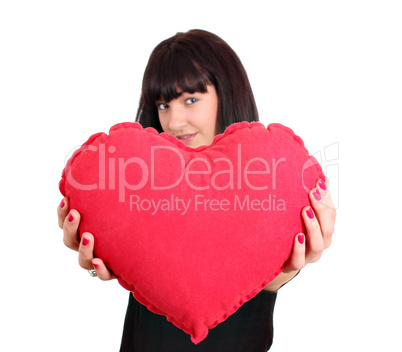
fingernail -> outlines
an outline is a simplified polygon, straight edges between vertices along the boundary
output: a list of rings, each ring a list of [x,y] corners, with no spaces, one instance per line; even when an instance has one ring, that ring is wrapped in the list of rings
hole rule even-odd
[[[304,244],[305,237],[304,234],[299,234],[298,237],[298,241],[300,244]]]
[[[314,193],[313,191],[313,195],[316,200],[319,201],[322,199],[321,195],[317,189]]]
[[[94,268],[97,269],[99,268],[99,265],[94,263],[93,264]]]
[[[325,184],[323,180],[320,180],[318,183],[319,187],[323,190],[326,190],[327,189]]]
[[[309,208],[306,212],[307,216],[311,219],[315,218],[314,217],[314,214],[312,210],[312,208]]]
[[[69,222],[71,222],[75,219],[74,218],[71,214],[70,212],[67,218],[68,223]]]
[[[63,208],[65,205],[64,199],[63,199],[60,204],[60,208]]]
[[[89,241],[87,238],[83,237],[82,242],[82,244],[84,247],[88,245]]]

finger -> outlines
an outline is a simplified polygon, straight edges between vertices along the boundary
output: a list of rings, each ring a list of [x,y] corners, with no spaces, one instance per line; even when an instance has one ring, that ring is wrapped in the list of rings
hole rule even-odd
[[[328,185],[321,179],[319,179],[316,183],[316,187],[318,191],[316,199],[318,198],[318,192],[321,196],[321,199],[319,199],[320,203],[324,206],[325,206],[331,209],[328,210],[335,210],[335,207],[330,193],[328,189]]]
[[[92,261],[93,259],[94,238],[91,233],[86,232],[82,234],[78,252],[79,252],[78,260],[81,267],[88,270],[93,269]]]
[[[71,209],[67,216],[65,217],[63,225],[63,238],[64,244],[69,248],[78,251],[79,245],[78,227],[80,220],[80,215],[77,210]]]
[[[318,261],[320,258],[324,249],[324,241],[323,236],[321,232],[320,224],[317,219],[315,215],[314,210],[308,206],[302,209],[302,214],[303,222],[305,226],[306,230],[306,263],[312,263]]]
[[[58,219],[58,223],[60,228],[63,228],[64,221],[69,211],[69,199],[66,197],[62,199],[62,200],[59,204],[57,209]]]
[[[94,258],[92,261],[93,268],[96,270],[98,278],[104,281],[111,280],[116,278],[113,273],[109,270],[107,268],[103,262],[100,258]]]
[[[332,236],[334,232],[335,221],[336,217],[336,211],[334,207],[330,193],[323,181],[319,180],[317,183],[317,191],[310,192],[310,200],[315,213],[319,223],[320,223],[321,231],[324,241],[325,248],[329,247],[332,241]]]
[[[305,265],[306,264],[305,259],[305,235],[302,233],[300,233],[295,236],[294,241],[292,252],[292,253],[284,268],[283,272],[288,273],[288,272],[301,270]]]

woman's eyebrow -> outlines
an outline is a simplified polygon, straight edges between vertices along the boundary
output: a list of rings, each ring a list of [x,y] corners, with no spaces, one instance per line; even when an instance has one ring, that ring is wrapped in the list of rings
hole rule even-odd
[[[180,91],[182,92],[177,92],[178,96],[179,97],[183,95],[183,94],[187,94],[191,95],[196,93],[200,93],[197,91],[192,91],[194,92],[186,91]]]
[[[176,92],[175,96],[176,97],[171,99],[176,99],[180,97],[184,94],[191,94],[189,95],[196,93],[196,92],[181,91],[177,91],[179,92]],[[167,103],[171,100],[167,101],[162,97],[162,98],[160,98],[154,101],[157,102],[165,102]]]

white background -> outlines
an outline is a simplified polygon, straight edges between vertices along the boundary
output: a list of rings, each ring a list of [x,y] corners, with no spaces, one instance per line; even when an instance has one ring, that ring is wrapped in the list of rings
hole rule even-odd
[[[198,27],[213,32],[228,42],[240,57],[249,75],[263,124],[278,122],[290,126],[303,140],[311,153],[319,152],[336,142],[340,145],[336,163],[340,176],[333,177],[330,189],[338,203],[338,216],[333,244],[318,263],[310,265],[292,282],[280,290],[275,311],[275,333],[272,351],[401,351],[401,248],[402,244],[400,172],[401,152],[400,121],[402,117],[402,13],[399,1],[195,1],[153,1],[137,3],[133,1],[38,1],[2,1],[0,7],[0,144],[1,296],[0,316],[1,324],[0,351],[118,351],[128,294],[115,280],[107,283],[92,278],[78,266],[76,253],[64,247],[56,218],[56,208],[61,199],[58,184],[66,155],[95,132],[106,131],[117,122],[134,120],[137,109],[143,72],[152,49],[161,41],[179,32]]]

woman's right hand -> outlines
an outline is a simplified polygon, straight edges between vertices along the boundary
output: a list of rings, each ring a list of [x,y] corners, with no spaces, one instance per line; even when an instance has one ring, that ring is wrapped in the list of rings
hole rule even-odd
[[[69,199],[64,197],[57,209],[59,227],[63,229],[63,240],[65,245],[69,248],[79,252],[78,258],[80,266],[85,269],[90,270],[95,269],[99,279],[104,280],[110,280],[115,278],[112,272],[108,270],[100,258],[94,258],[93,250],[94,246],[94,236],[88,232],[83,233],[80,240],[78,233],[78,228],[80,220],[80,213],[74,209],[69,210]]]

